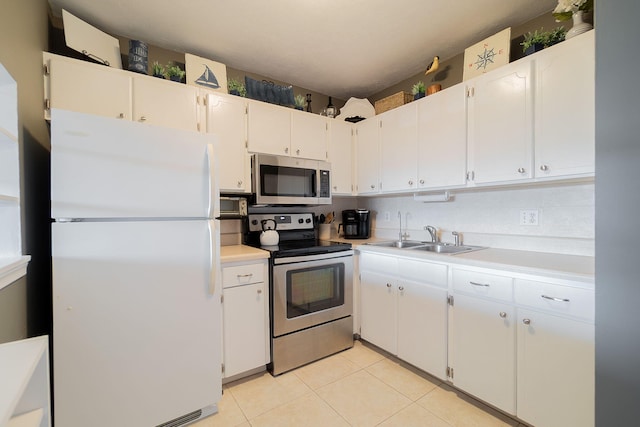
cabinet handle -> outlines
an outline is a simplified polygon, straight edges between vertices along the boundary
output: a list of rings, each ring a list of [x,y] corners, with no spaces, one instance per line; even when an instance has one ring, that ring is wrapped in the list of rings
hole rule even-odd
[[[525,169],[521,167],[520,169],[519,167],[518,171],[517,169],[518,173],[523,174],[525,173]]]
[[[139,120],[141,122],[145,122],[147,120],[146,116],[141,116]]]
[[[371,189],[375,189],[375,185],[373,184],[369,187],[371,187]]]
[[[404,289],[403,285],[402,287],[401,285],[399,288],[400,291],[403,291]]]
[[[504,319],[505,318],[507,317],[507,313],[505,312],[501,312],[500,311],[499,316]]]
[[[422,185],[425,183],[424,179],[422,179],[418,182]]]
[[[124,113],[120,113],[118,117],[116,117],[121,119],[125,118],[125,114]]]
[[[284,152],[288,154],[289,152],[289,148],[287,147],[285,147]]]
[[[393,286],[389,283],[386,284],[387,288],[391,288]]]
[[[549,169],[547,165],[541,165],[540,168],[541,171],[547,171]]]
[[[484,284],[471,281],[469,283],[474,286],[485,287],[490,287],[490,284]]]
[[[251,273],[247,274],[237,274],[237,278],[240,278],[251,277],[254,275]]]
[[[257,292],[259,294],[263,293],[262,292],[262,289],[258,289]]]
[[[297,149],[296,151],[296,155],[300,155],[300,149]]]
[[[333,186],[333,188],[336,192],[337,190],[337,186]]]
[[[237,182],[237,186],[240,187],[241,187],[243,182],[244,181],[240,180]]]
[[[408,183],[411,187],[413,185],[413,181],[411,180],[409,180]]]
[[[527,318],[523,319],[523,324],[528,325],[529,325],[531,324],[531,320]]]
[[[543,295],[540,296],[545,299],[560,302],[570,302],[570,299],[553,297],[548,296],[543,294]]]

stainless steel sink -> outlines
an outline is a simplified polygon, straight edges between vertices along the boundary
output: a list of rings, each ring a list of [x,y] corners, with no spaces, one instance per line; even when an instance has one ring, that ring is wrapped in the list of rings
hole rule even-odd
[[[416,246],[410,249],[415,250],[422,250],[430,252],[445,254],[455,254],[469,252],[478,250],[485,249],[485,247],[476,246],[472,246],[462,245],[458,246],[446,244],[427,243],[420,246]]]
[[[403,241],[394,241],[372,242],[366,244],[368,245],[385,247],[404,248],[413,248],[430,244],[426,242],[401,240]]]

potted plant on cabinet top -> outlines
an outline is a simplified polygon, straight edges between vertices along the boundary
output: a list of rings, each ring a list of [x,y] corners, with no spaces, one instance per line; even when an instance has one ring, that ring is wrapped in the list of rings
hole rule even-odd
[[[152,65],[152,74],[155,78],[156,77],[164,79],[165,69],[158,61],[155,61]]]
[[[303,111],[306,103],[306,97],[300,94],[299,94],[295,96],[294,101],[295,109]]]
[[[543,31],[543,28],[527,33],[524,37],[524,41],[520,44],[523,48],[523,52],[527,55],[531,54],[558,43],[565,40],[566,30],[562,25],[550,31]]]
[[[169,63],[166,70],[166,74],[169,78],[170,80],[174,81],[181,82],[184,77],[186,73],[184,70],[183,70],[177,65],[173,63]]]
[[[414,100],[420,99],[421,98],[425,96],[425,92],[426,90],[424,82],[420,81],[413,85],[412,89],[412,93],[414,96]]]
[[[229,93],[237,96],[246,97],[247,92],[244,83],[234,78],[229,78],[227,84]]]

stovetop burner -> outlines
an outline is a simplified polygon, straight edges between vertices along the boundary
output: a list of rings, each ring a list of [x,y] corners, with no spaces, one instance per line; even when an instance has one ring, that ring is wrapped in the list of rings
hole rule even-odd
[[[270,251],[272,258],[320,254],[351,250],[351,243],[336,242],[317,239],[312,213],[284,214],[249,214],[249,231],[244,242],[249,245]],[[276,230],[279,234],[279,244],[274,246],[261,246],[259,237],[262,230],[262,220],[273,220],[277,223]]]

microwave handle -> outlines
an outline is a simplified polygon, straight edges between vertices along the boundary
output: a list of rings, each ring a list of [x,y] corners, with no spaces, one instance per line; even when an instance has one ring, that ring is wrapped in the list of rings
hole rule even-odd
[[[312,187],[312,197],[318,197],[317,190],[318,186],[318,182],[320,178],[320,175],[318,171],[317,170],[313,172]]]

